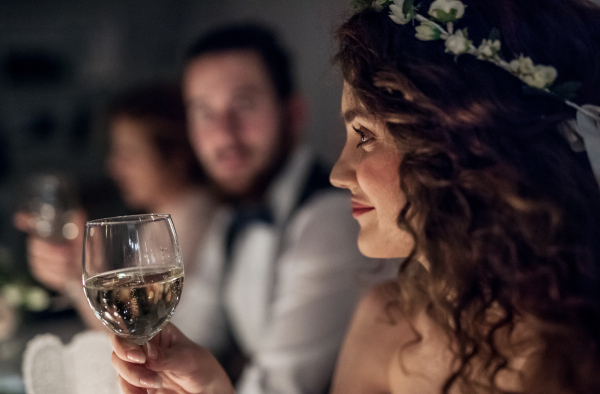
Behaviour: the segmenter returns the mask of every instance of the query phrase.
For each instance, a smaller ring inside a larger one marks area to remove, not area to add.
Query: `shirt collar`
[[[280,223],[288,218],[300,197],[304,182],[315,159],[314,155],[310,149],[306,146],[301,146],[293,152],[289,159],[286,161],[282,170],[275,178],[269,187],[266,196],[266,202],[271,210],[274,218],[275,223]]]

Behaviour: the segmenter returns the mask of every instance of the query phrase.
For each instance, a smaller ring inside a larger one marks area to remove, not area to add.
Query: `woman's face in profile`
[[[170,167],[162,158],[157,149],[150,140],[150,135],[147,129],[149,126],[143,121],[125,116],[121,116],[112,120],[109,131],[110,149],[107,161],[107,165],[111,178],[116,182],[127,205],[133,208],[145,210],[152,209],[155,204],[156,197],[163,188],[167,186],[169,181]]]
[[[366,113],[360,103],[356,99],[351,87],[345,82],[342,97],[342,116],[345,122],[347,139],[343,151],[331,173],[330,181],[336,187],[348,189],[352,195],[352,211],[354,218],[360,223],[360,232],[358,238],[358,245],[361,252],[368,257],[383,258],[406,257],[412,249],[413,241],[409,234],[398,227],[397,218],[406,200],[400,189],[399,168],[402,157],[394,139],[384,126],[383,122]]]

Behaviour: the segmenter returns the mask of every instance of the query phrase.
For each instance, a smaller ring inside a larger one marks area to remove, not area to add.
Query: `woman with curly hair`
[[[525,54],[537,63],[554,66],[558,76],[551,86],[580,81],[576,102],[600,105],[600,56],[590,56],[600,52],[600,9],[583,1],[465,1],[463,7],[456,1],[425,3],[415,13],[437,14],[436,4],[464,17],[453,21],[453,28],[468,28],[463,37],[472,38],[471,54],[453,46],[450,36],[444,43],[416,38],[412,21],[402,26],[389,17],[399,10],[393,6],[389,13],[369,8],[352,17],[338,32],[340,49],[335,59],[341,66],[345,81],[342,108],[348,131],[348,143],[331,175],[333,184],[352,191],[354,211],[361,226],[359,246],[364,254],[383,257],[408,255],[396,284],[377,289],[360,306],[340,358],[333,392],[474,392],[585,393],[600,392],[600,193],[586,154],[574,152],[565,135],[576,110],[541,89],[550,83],[534,85],[545,73],[557,75],[546,66],[533,66],[533,87],[525,76],[513,73],[484,58],[497,52],[499,59],[515,59],[514,54]],[[495,26],[501,35],[495,48],[487,41],[476,47]],[[417,34],[433,22],[446,27],[439,19],[418,17]],[[387,347],[380,335],[363,340],[373,329],[390,333]],[[376,363],[383,355],[390,368]],[[372,377],[389,371],[379,382]],[[374,362],[365,362],[364,355],[373,356]],[[508,65],[521,66],[519,57]],[[561,20],[568,30],[556,29]],[[371,352],[375,346],[389,352]],[[391,230],[396,223],[402,232]],[[392,321],[386,326],[385,315]]]
[[[372,257],[405,257],[397,281],[374,288],[359,305],[340,356],[332,387],[332,393],[600,393],[600,191],[598,184],[600,125],[600,8],[588,0],[427,0],[416,6],[411,0],[375,0],[353,15],[338,31],[339,50],[334,60],[342,69],[344,80],[342,110],[348,141],[330,176],[333,184],[351,191],[353,212],[361,227],[358,243],[362,253]],[[223,372],[207,352],[186,340],[172,324],[142,349],[113,337],[113,360],[125,392],[136,393],[139,387],[161,387],[180,393],[233,392]]]

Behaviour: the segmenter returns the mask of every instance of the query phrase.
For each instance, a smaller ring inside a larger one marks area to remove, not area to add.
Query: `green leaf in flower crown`
[[[522,88],[523,93],[528,95],[545,96],[549,96],[554,98],[558,98],[554,93],[541,89],[537,88],[524,84]]]
[[[455,9],[451,9],[449,13],[439,9],[438,8],[435,12],[435,17],[433,18],[442,23],[446,23],[451,22],[457,20],[457,10]]]
[[[496,28],[494,26],[490,32],[488,39],[488,40],[493,41],[500,40],[500,31]]]
[[[554,94],[561,98],[565,100],[570,100],[574,99],[577,95],[577,91],[578,91],[582,83],[575,81],[571,81],[556,86],[550,89]]]
[[[418,8],[414,6],[414,0],[405,0],[403,4],[402,10],[407,19],[410,20],[414,19],[416,16],[416,8]]]
[[[373,2],[372,0],[351,0],[350,3],[350,8],[355,11],[361,10],[371,6]]]
[[[563,102],[567,99],[563,97],[550,90],[545,90],[532,87],[527,85],[523,85],[522,89],[523,89],[524,94],[550,97],[559,101]]]

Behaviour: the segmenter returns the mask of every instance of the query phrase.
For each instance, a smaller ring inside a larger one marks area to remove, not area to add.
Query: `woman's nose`
[[[356,181],[356,175],[355,170],[356,166],[355,159],[347,143],[340,156],[333,167],[330,176],[330,182],[334,187],[350,189]]]

